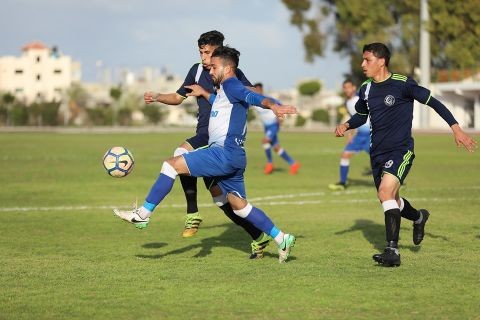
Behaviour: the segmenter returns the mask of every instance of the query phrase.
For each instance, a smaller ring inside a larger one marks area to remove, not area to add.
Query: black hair
[[[263,84],[260,82],[258,82],[254,84],[253,87],[259,87],[263,88]]]
[[[239,61],[240,52],[237,50],[233,48],[226,46],[220,46],[222,47],[217,47],[213,52],[211,57],[218,57],[222,59],[223,63],[230,64],[235,69],[238,67]]]
[[[368,44],[364,45],[363,49],[363,53],[366,52],[372,52],[373,55],[378,58],[382,58],[385,59],[385,66],[388,67],[391,55],[390,51],[386,45],[382,43],[370,43],[372,44]]]
[[[210,31],[202,34],[198,40],[198,47],[200,48],[206,45],[218,46],[217,47],[223,46],[224,36],[221,32],[214,30]]]
[[[343,83],[344,84],[350,83],[355,86],[355,84],[352,79],[348,78],[344,80]]]

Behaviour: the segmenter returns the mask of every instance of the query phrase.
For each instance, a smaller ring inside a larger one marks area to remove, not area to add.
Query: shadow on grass
[[[369,180],[361,179],[348,179],[348,187],[358,186],[371,187],[375,187],[373,180],[374,179],[367,179]]]
[[[378,224],[371,220],[363,219],[357,219],[351,228],[336,232],[335,235],[342,235],[348,233],[357,231],[361,231],[365,239],[372,244],[374,248],[380,251],[383,251],[385,244],[385,225]],[[413,252],[418,252],[421,250],[421,246],[401,244],[400,241],[400,248],[407,249]],[[447,237],[426,232],[426,238],[440,239],[446,241],[450,241]],[[408,231],[401,227],[401,233],[403,229],[403,231]],[[412,238],[408,237],[407,240]],[[410,232],[412,230],[407,230]],[[405,220],[401,221],[404,222]]]
[[[196,242],[184,247],[153,255],[137,254],[136,257],[144,259],[160,259],[167,256],[181,254],[192,251],[193,252],[197,252],[192,256],[195,258],[202,258],[212,254],[212,247],[224,247],[236,249],[244,253],[248,259],[249,252],[250,247],[249,244],[251,240],[243,234],[239,235],[244,230],[232,223],[225,223],[225,224],[210,226],[201,228],[201,230],[217,228],[226,228],[220,235],[197,240],[193,239],[190,239]],[[147,249],[159,249],[168,245],[165,243],[147,243],[141,246]],[[264,252],[264,258],[271,258],[278,259],[278,254],[268,252]],[[276,247],[276,245],[272,240],[269,247]],[[290,256],[288,260],[296,260],[296,257]]]

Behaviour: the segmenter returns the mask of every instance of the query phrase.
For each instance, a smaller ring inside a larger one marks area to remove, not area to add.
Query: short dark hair
[[[355,84],[352,79],[348,78],[344,80],[343,83],[344,84],[350,83],[355,86]]]
[[[258,82],[254,84],[253,87],[259,87],[263,88],[263,84],[260,82]]]
[[[237,50],[233,48],[226,46],[221,46],[216,48],[213,52],[211,57],[218,57],[222,59],[224,63],[229,64],[235,69],[238,67],[239,61],[240,52]]]
[[[198,47],[200,48],[204,46],[205,45],[219,46],[223,46],[223,42],[225,38],[223,34],[221,32],[214,30],[201,34],[199,39],[198,40]]]
[[[378,58],[382,58],[385,59],[385,66],[389,67],[388,66],[391,55],[390,51],[386,45],[382,43],[370,43],[372,44],[368,44],[364,45],[363,49],[363,53],[368,52],[372,52],[373,55]]]

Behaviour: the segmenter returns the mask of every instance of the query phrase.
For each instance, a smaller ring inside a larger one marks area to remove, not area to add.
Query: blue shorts
[[[368,131],[366,132],[357,132],[354,136],[352,140],[348,143],[344,149],[344,151],[353,152],[357,152],[364,151],[368,153],[370,152],[370,145],[371,141],[370,132]]]
[[[242,157],[240,150],[234,157],[221,147],[207,147],[209,148],[200,149],[184,154],[183,155],[191,176],[200,177],[215,177],[215,181],[220,187],[225,195],[229,193],[234,193],[245,199],[246,197],[244,178],[244,173],[246,165],[246,158],[244,150],[242,148],[244,160],[238,159]]]
[[[280,128],[279,123],[275,123],[273,124],[264,126],[265,138],[267,138],[270,142],[271,145],[274,146],[278,144],[279,143],[277,134],[278,134]]]
[[[385,172],[394,175],[399,181],[402,185],[405,179],[408,174],[413,162],[415,156],[413,152],[409,150],[393,150],[393,151],[373,157],[371,157],[371,162],[372,172],[376,188],[378,189],[380,185],[382,177]]]
[[[208,134],[198,134],[194,136],[187,139],[185,140],[193,147],[191,148],[196,149],[207,146],[208,144],[209,138]]]

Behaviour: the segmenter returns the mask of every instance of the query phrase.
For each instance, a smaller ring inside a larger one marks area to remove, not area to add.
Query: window
[[[38,64],[41,60],[41,57],[39,56],[36,57],[36,61]]]
[[[41,80],[41,75],[39,74],[36,75],[36,80],[39,81]]]
[[[60,69],[55,69],[54,72],[54,74],[61,74],[62,72],[62,70]]]
[[[15,91],[15,93],[23,93],[23,88],[16,88]]]
[[[15,72],[15,74],[19,74],[17,75],[23,74],[23,70],[21,69],[16,69]]]

